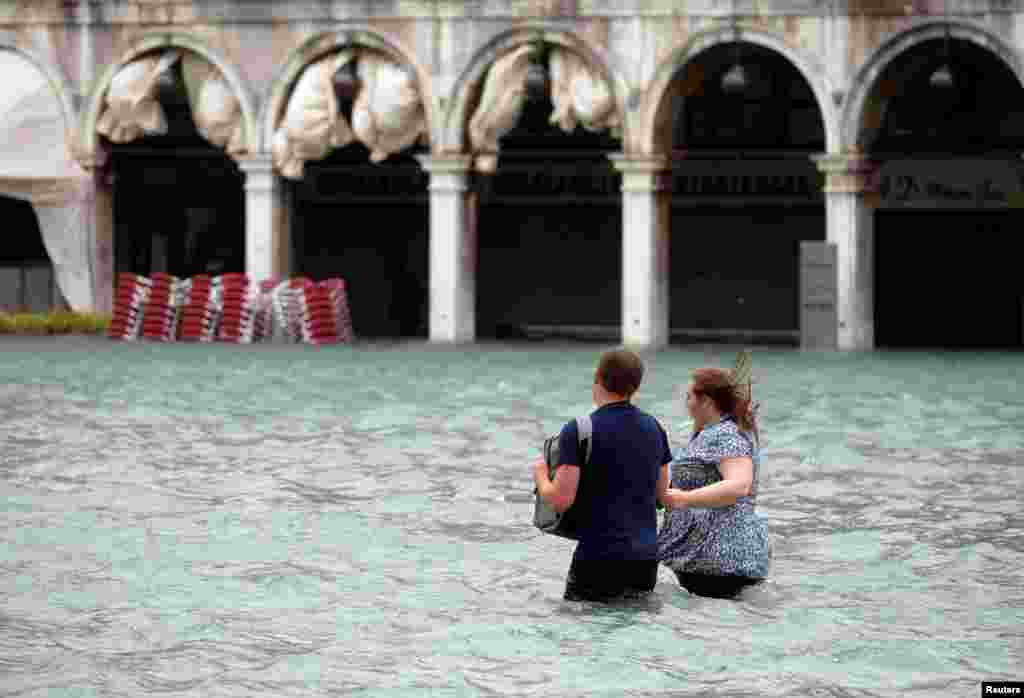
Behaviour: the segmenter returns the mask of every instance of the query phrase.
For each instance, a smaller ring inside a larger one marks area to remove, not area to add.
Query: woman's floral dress
[[[683,490],[693,490],[722,480],[718,465],[725,458],[748,456],[754,465],[751,494],[738,498],[733,506],[715,508],[685,508],[666,510],[658,537],[658,555],[660,561],[674,571],[681,573],[715,575],[736,575],[759,579],[767,577],[772,556],[766,521],[755,511],[760,465],[760,453],[751,436],[739,431],[734,418],[726,416],[717,423],[705,426],[700,432],[692,436],[686,450],[679,449],[671,465],[671,486]]]

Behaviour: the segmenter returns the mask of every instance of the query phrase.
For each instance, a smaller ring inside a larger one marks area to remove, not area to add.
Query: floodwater
[[[601,345],[532,344],[437,348],[422,343],[362,344],[355,347],[247,346],[116,343],[100,338],[6,339],[0,345],[0,696],[46,696],[553,696],[755,695],[760,696],[976,696],[983,680],[1022,680],[1024,668],[1024,353],[904,352],[834,354],[755,348],[755,397],[761,401],[765,457],[758,510],[768,518],[775,551],[771,580],[734,601],[692,597],[663,569],[651,599],[614,607],[560,600],[573,544],[532,530],[531,467],[543,438],[589,407],[589,383]],[[690,369],[703,364],[731,366],[734,347],[679,347],[647,356],[647,375],[636,402],[668,425],[674,448],[685,443],[681,388]]]

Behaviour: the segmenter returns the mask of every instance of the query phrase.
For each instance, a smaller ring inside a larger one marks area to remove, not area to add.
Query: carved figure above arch
[[[427,119],[416,77],[410,69],[378,51],[362,49],[344,49],[306,66],[296,83],[287,104],[284,116],[274,134],[271,149],[275,165],[286,178],[297,179],[303,176],[305,162],[325,158],[333,148],[346,146],[357,139],[370,150],[370,161],[377,163],[408,148],[428,134]],[[335,87],[335,78],[341,70],[347,70],[356,83],[349,124],[341,110]]]
[[[97,132],[116,143],[126,143],[147,135],[159,135],[167,132],[167,120],[158,98],[160,80],[180,61],[185,88],[196,128],[207,141],[234,156],[246,151],[241,104],[219,70],[202,57],[187,51],[168,49],[157,54],[141,57],[125,65],[113,76],[96,125]]]

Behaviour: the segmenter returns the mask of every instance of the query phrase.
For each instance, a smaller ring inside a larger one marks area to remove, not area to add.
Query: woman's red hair
[[[752,404],[749,385],[734,385],[731,372],[718,368],[707,367],[693,370],[693,393],[705,395],[712,399],[720,412],[724,415],[731,415],[735,417],[739,430],[753,434],[757,441],[759,437],[756,412],[757,406]]]

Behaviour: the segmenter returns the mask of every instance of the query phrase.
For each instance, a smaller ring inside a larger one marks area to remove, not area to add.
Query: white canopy
[[[327,157],[333,148],[344,147],[357,139],[370,150],[370,160],[376,163],[411,146],[427,133],[427,122],[415,76],[409,69],[378,53],[346,49],[308,65],[299,77],[289,98],[285,114],[274,135],[272,150],[275,165],[286,178],[299,179],[303,176],[305,163]],[[352,107],[352,124],[339,111],[333,85],[334,73],[354,60],[361,85]]]
[[[72,159],[68,142],[68,132],[73,125],[67,123],[57,95],[43,74],[26,59],[13,52],[0,50],[0,157],[0,194],[31,202],[35,210],[44,244],[53,264],[59,288],[71,307],[83,310],[93,308],[96,296],[91,221],[92,178]],[[15,235],[31,234],[27,231],[10,231]]]
[[[479,105],[469,123],[470,144],[476,156],[475,162],[477,170],[493,174],[497,167],[499,140],[515,127],[521,115],[526,98],[526,78],[531,56],[537,49],[527,44],[497,59],[488,71]]]
[[[497,155],[500,139],[513,129],[521,117],[526,97],[526,80],[531,58],[537,49],[530,45],[524,45],[497,59],[490,68],[485,79],[479,104],[469,123],[470,146],[475,154],[475,166],[478,171],[493,173],[497,166]],[[551,50],[549,58],[550,88],[553,110],[549,121],[567,133],[572,133],[579,124],[591,132],[601,132],[621,125],[613,96],[606,82],[577,54],[557,46]]]
[[[549,68],[551,76],[551,95],[554,109],[549,122],[558,125],[567,133],[572,133],[578,123],[591,132],[601,132],[621,125],[613,97],[605,81],[587,66],[586,62],[576,53],[559,47],[552,50],[549,59]]]
[[[245,150],[240,102],[220,72],[204,58],[193,53],[168,49],[160,54],[139,58],[122,67],[113,78],[104,102],[104,107],[97,124],[97,131],[115,143],[127,143],[147,135],[165,134],[167,129],[166,117],[158,100],[157,85],[161,76],[170,71],[180,60],[191,112],[198,131],[210,143],[227,151],[229,155],[237,155]]]

